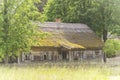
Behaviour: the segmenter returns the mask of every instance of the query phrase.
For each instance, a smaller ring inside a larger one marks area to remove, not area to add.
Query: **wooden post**
[[[21,58],[22,57],[21,59],[24,63],[25,59],[25,54],[23,52],[22,54]]]
[[[71,58],[73,58],[72,53],[73,52],[69,51],[69,61],[70,61],[74,60]]]
[[[31,54],[30,56],[32,61],[34,60],[34,55]]]

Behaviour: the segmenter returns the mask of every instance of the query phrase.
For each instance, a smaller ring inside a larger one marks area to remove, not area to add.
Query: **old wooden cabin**
[[[46,22],[44,23],[39,23],[40,29],[38,30],[42,31],[41,30],[49,33],[49,35],[42,39],[38,39],[39,42],[40,43],[33,46],[32,47],[30,54],[24,54],[23,52],[22,56],[21,61],[54,61],[64,61],[62,60],[69,61],[73,61],[78,60],[76,61],[89,60],[93,60],[102,61],[103,52],[102,54],[103,43],[99,37],[90,29],[87,25],[78,23],[66,23],[50,22]]]

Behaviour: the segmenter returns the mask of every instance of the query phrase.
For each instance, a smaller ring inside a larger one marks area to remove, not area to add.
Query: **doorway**
[[[44,56],[44,60],[47,60],[47,56],[45,54]]]
[[[62,58],[63,60],[67,60],[67,57],[68,51],[62,51],[61,55],[62,53]]]

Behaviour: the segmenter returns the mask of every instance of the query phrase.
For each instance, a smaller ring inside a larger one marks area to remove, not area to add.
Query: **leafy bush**
[[[120,41],[116,39],[110,39],[108,40],[107,40],[104,47],[104,51],[106,54],[106,55],[108,58],[116,56],[118,53],[119,50],[120,52]]]

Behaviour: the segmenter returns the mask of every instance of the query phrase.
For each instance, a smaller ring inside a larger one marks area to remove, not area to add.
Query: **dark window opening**
[[[25,60],[30,60],[29,57],[29,55],[25,55]]]
[[[67,51],[62,51],[62,58],[63,60],[67,60]]]
[[[47,60],[47,56],[45,54],[44,56],[44,60]]]

